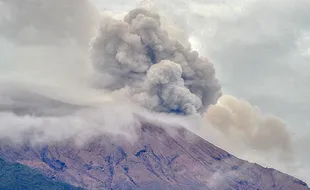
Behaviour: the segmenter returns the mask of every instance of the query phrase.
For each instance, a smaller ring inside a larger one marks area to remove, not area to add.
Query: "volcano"
[[[41,146],[31,146],[29,143],[22,146],[15,146],[2,142],[0,150],[0,157],[9,162],[21,164],[40,171],[48,178],[70,184],[74,186],[86,189],[129,190],[137,189],[141,190],[145,189],[164,190],[226,190],[230,189],[263,190],[275,189],[290,190],[304,190],[309,189],[306,183],[296,178],[270,168],[265,168],[259,165],[242,160],[217,147],[184,128],[179,127],[168,129],[147,123],[144,123],[138,131],[138,139],[133,142],[129,141],[124,138],[120,138],[116,141],[107,136],[103,136],[88,141],[85,145],[77,147],[71,142]]]

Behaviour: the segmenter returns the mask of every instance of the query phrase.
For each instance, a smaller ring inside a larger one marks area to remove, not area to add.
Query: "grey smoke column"
[[[169,38],[168,34],[161,26],[159,15],[143,9],[136,9],[129,12],[122,21],[106,17],[102,19],[100,28],[95,38],[93,39],[91,51],[93,64],[99,75],[99,85],[116,93],[124,93],[134,101],[147,108],[160,112],[171,112],[181,114],[192,114],[204,112],[209,105],[215,103],[221,95],[221,87],[215,77],[215,71],[213,65],[207,59],[199,57],[198,53],[184,47],[176,40]]]

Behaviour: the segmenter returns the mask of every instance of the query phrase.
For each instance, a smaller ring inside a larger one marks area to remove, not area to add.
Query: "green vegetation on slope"
[[[81,188],[77,188],[73,186],[64,183],[53,181],[53,180],[46,177],[38,171],[30,168],[26,166],[19,164],[12,164],[7,162],[0,158],[0,190],[81,190]]]

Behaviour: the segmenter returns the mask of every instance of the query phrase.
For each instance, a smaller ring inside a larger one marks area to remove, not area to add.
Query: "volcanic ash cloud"
[[[217,104],[210,106],[205,116],[215,127],[228,137],[237,138],[249,147],[253,149],[265,152],[278,152],[279,159],[283,161],[292,161],[292,153],[293,149],[292,142],[292,137],[288,130],[287,125],[280,119],[271,115],[265,115],[261,113],[258,107],[252,105],[248,102],[244,100],[240,100],[230,95],[224,95],[219,100]]]
[[[221,87],[215,77],[215,71],[213,65],[206,59],[199,56],[197,52],[183,46],[176,40],[169,37],[167,31],[162,28],[159,15],[143,9],[136,9],[131,11],[125,16],[123,20],[117,20],[107,17],[102,17],[100,28],[97,33],[91,44],[91,57],[94,68],[97,72],[96,83],[97,87],[105,88],[115,93],[119,93],[127,95],[133,101],[153,111],[162,112],[174,113],[187,115],[199,113],[203,113],[209,105],[215,103],[221,95]]]

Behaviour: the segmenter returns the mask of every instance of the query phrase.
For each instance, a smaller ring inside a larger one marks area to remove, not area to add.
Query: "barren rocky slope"
[[[46,176],[53,178],[58,181],[63,181],[73,185],[87,189],[105,189],[114,190],[147,189],[164,190],[173,189],[178,190],[199,189],[204,190],[208,189],[223,190],[233,189],[262,190],[276,189],[291,190],[298,190],[309,189],[305,183],[298,179],[275,170],[267,168],[241,160],[184,129],[174,129],[174,132],[168,131],[160,127],[145,124],[141,129],[138,141],[131,143],[123,139],[115,143],[108,138],[103,137],[99,139],[94,139],[84,147],[77,148],[69,143],[65,145],[60,145],[46,146],[33,148],[26,145],[17,148],[3,143],[0,148],[0,156],[6,160],[12,162],[17,162],[31,167],[40,169]]]

